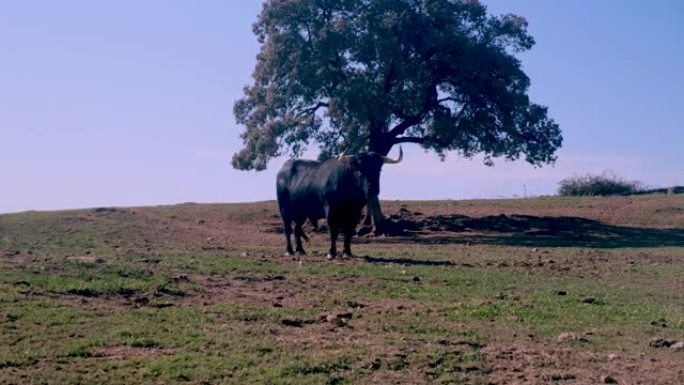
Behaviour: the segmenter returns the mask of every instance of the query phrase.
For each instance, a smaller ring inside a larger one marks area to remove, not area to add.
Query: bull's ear
[[[353,161],[354,157],[353,155],[345,155],[344,157],[338,158],[339,162],[347,164],[349,164]]]
[[[403,157],[403,151],[401,145],[399,148],[399,154],[398,158],[394,159],[387,157],[383,157],[383,163],[386,164],[396,164],[402,161]]]

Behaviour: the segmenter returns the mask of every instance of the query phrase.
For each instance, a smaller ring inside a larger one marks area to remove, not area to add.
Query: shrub
[[[576,175],[565,179],[559,182],[559,186],[558,194],[562,196],[600,196],[623,195],[630,195],[639,193],[644,190],[643,184],[638,181],[628,181],[621,178],[610,172],[605,172],[599,175],[589,174],[580,176]]]

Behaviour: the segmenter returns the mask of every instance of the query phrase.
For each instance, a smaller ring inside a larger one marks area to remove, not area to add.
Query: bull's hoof
[[[354,257],[352,253],[348,252],[350,253],[345,252],[344,254],[343,252],[342,258],[347,259],[353,258]]]
[[[326,257],[328,260],[332,260],[335,259],[335,255],[334,255],[330,253],[328,253]]]
[[[307,253],[303,250],[298,250],[295,252],[295,256],[300,257],[307,255],[305,254]]]

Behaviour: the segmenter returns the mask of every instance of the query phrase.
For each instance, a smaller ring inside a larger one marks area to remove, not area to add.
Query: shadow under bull
[[[389,216],[386,222],[387,230],[386,236],[372,239],[372,243],[463,244],[483,244],[513,246],[544,247],[636,248],[647,247],[684,247],[684,228],[668,228],[664,229],[608,225],[592,219],[577,217],[545,217],[525,215],[497,215],[481,217],[471,217],[457,214],[447,215],[426,216],[418,212],[411,212],[403,208],[396,214]],[[323,224],[317,230],[309,229],[307,231],[327,232],[327,227]],[[282,233],[282,226],[275,225],[270,231]],[[367,229],[359,228],[359,235],[363,236],[368,233]]]

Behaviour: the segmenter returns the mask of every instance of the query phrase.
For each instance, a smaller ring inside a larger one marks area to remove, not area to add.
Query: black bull
[[[379,194],[379,179],[382,166],[386,163],[397,163],[401,161],[403,154],[401,147],[398,159],[392,159],[373,152],[349,156],[343,154],[336,158],[322,162],[310,160],[288,160],[277,175],[277,196],[280,214],[283,222],[286,242],[286,255],[305,254],[301,241],[302,237],[308,240],[301,227],[308,218],[315,225],[318,219],[326,218],[330,236],[329,260],[337,256],[336,241],[340,230],[344,235],[344,244],[343,253],[344,257],[352,255],[350,246],[351,238],[360,219],[362,210],[369,198]],[[292,247],[291,238],[293,221],[294,223],[295,251]]]

